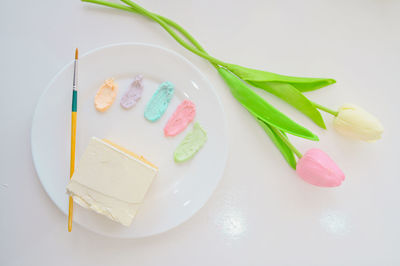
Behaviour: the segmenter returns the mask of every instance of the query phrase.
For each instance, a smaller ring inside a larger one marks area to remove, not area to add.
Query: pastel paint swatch
[[[143,75],[139,75],[134,78],[134,79],[122,97],[120,101],[120,105],[125,109],[129,109],[136,105],[136,104],[141,98],[143,90]]]
[[[155,92],[150,100],[147,105],[144,112],[144,116],[148,121],[153,122],[158,121],[156,120],[160,119],[165,112],[174,94],[174,85],[170,82],[166,81],[168,82],[163,82],[159,87],[157,91]]]
[[[168,121],[165,127],[164,128],[164,132],[165,136],[174,136],[178,134],[184,130],[194,118],[196,113],[196,109],[195,105],[192,101],[188,100],[184,100],[177,108],[173,114]]]
[[[200,123],[195,123],[193,127],[193,130],[187,134],[181,143],[179,144],[174,153],[174,159],[177,163],[182,162],[186,161],[194,156],[201,148],[205,143],[207,140],[207,135],[205,131],[199,124]]]
[[[110,78],[105,81],[99,89],[96,94],[94,99],[95,107],[98,111],[103,112],[107,110],[112,105],[115,100],[118,90],[118,85],[115,83],[113,78]]]

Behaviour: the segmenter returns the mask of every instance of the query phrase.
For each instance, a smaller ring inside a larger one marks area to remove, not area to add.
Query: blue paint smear
[[[173,96],[174,92],[174,85],[170,82],[168,81],[161,83],[157,91],[155,92],[150,100],[147,105],[144,112],[144,116],[148,121],[153,122],[154,122],[161,118],[161,117],[165,112],[168,107],[169,103]]]

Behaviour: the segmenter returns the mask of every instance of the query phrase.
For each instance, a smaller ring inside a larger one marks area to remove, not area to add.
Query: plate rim
[[[207,204],[210,198],[217,188],[220,183],[226,168],[226,165],[229,153],[229,134],[227,129],[226,116],[223,104],[213,85],[205,75],[200,70],[195,64],[182,55],[175,51],[156,44],[141,42],[119,42],[104,45],[90,50],[84,53],[81,57],[87,56],[101,50],[113,47],[122,46],[137,46],[150,47],[162,50],[179,58],[191,66],[209,86],[217,101],[221,109],[221,113],[223,118],[223,126],[225,134],[224,147],[225,145],[222,164],[223,165],[221,174],[219,176],[215,186],[208,194],[206,199],[197,210],[193,211],[190,215],[175,225],[165,230],[146,235],[147,236],[128,237],[113,235],[106,232],[98,232],[92,230],[86,226],[79,223],[74,224],[90,232],[100,235],[112,238],[127,239],[137,239],[146,238],[165,233],[179,226],[188,221]],[[35,122],[37,118],[38,107],[43,99],[45,95],[52,85],[63,72],[69,67],[74,64],[74,60],[71,60],[62,67],[47,84],[45,88],[41,93],[36,103],[31,122],[30,135],[30,140],[31,154],[36,175],[39,180],[42,187],[45,191],[47,196],[51,201],[63,215],[67,215],[63,210],[52,198],[39,173],[37,165],[37,160],[34,155],[33,138],[33,130]]]

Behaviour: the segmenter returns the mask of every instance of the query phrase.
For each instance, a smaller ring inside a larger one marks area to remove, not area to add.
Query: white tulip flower
[[[373,142],[381,138],[384,129],[382,125],[378,119],[360,107],[352,104],[345,104],[339,108],[338,112],[333,122],[334,127],[337,131],[343,135],[353,138],[369,142]]]

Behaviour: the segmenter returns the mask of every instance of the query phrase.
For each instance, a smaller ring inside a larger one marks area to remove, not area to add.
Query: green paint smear
[[[174,154],[174,158],[175,162],[183,162],[193,157],[200,149],[205,143],[207,139],[207,135],[206,133],[197,122],[194,125],[193,130],[187,134],[183,140],[179,145],[175,151]]]
[[[161,118],[161,117],[165,112],[174,93],[174,85],[170,82],[166,81],[168,82],[163,82],[159,87],[157,91],[155,92],[147,105],[144,113],[144,117],[148,120],[152,122],[154,122]]]

